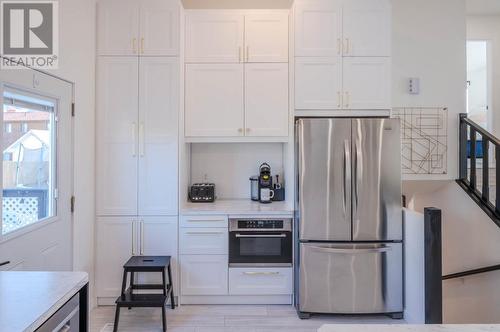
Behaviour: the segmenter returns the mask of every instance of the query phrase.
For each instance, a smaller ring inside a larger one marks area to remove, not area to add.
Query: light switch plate
[[[415,95],[420,93],[420,79],[418,78],[409,78],[409,83],[408,90],[410,94],[414,94]]]

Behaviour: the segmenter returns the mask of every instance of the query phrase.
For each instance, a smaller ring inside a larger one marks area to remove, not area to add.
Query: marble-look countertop
[[[52,272],[4,271],[0,273],[0,332],[27,331],[34,331],[51,316],[66,302],[80,290],[88,281],[88,275],[84,272]]]
[[[181,214],[186,215],[278,215],[293,216],[293,206],[291,206],[284,201],[265,204],[249,200],[245,200],[217,200],[212,203],[199,203],[185,202],[181,209]]]
[[[366,332],[487,332],[500,331],[500,325],[479,325],[457,324],[431,325],[402,325],[396,324],[392,325],[384,324],[368,324],[364,325],[346,324],[325,324],[317,332],[357,332],[361,331]]]

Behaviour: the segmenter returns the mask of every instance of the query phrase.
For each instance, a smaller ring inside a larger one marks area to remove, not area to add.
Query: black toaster
[[[189,192],[189,198],[191,202],[214,202],[215,200],[215,184],[211,183],[196,183],[192,185],[191,186]]]

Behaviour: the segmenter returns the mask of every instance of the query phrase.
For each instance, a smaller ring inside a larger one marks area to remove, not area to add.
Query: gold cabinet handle
[[[137,40],[136,38],[133,38],[132,41],[133,54],[136,54],[137,52],[136,44]]]
[[[239,62],[241,63],[242,61],[242,48],[240,45],[238,49]]]
[[[337,91],[338,104],[337,102],[338,109],[339,108],[341,108],[342,100],[342,95],[340,91]]]
[[[346,38],[346,49],[345,54],[349,54],[350,52],[350,42],[349,38]]]
[[[141,54],[144,54],[144,38],[141,38],[141,47],[140,45],[141,49]]]
[[[349,106],[349,102],[350,96],[348,91],[346,91],[345,94],[345,107],[348,108]]]
[[[243,128],[238,128],[238,132],[241,133],[243,132]]]
[[[340,55],[342,50],[342,47],[341,38],[337,38],[337,54]]]
[[[246,62],[249,62],[249,46],[247,46],[246,49]]]

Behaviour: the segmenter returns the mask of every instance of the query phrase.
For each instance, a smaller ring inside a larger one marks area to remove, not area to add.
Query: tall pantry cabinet
[[[116,298],[120,292],[123,263],[132,255],[170,255],[173,259],[174,286],[179,285],[176,279],[177,259],[178,182],[178,119],[180,75],[179,70],[179,28],[180,6],[178,0],[99,0],[97,10],[97,28],[98,44],[96,104],[97,110],[97,192],[96,209],[97,213],[96,234],[97,249],[96,256],[96,291],[99,303],[105,304]],[[138,275],[139,281],[159,283],[159,280],[145,280],[146,275]]]

